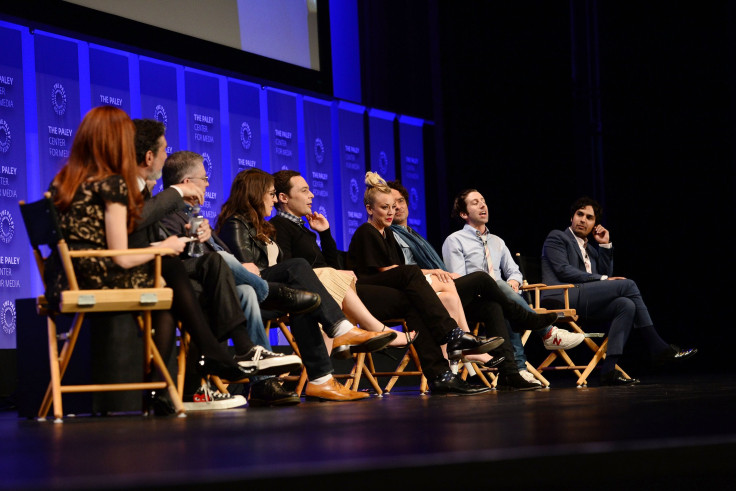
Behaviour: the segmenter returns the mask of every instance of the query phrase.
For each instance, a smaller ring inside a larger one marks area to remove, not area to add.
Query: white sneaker
[[[550,335],[545,339],[543,339],[543,344],[547,350],[565,350],[573,348],[579,345],[584,340],[585,335],[581,333],[575,333],[565,330],[553,326]]]
[[[527,382],[532,383],[536,385],[542,386],[542,384],[532,373],[525,369],[519,371],[519,373]]]
[[[247,406],[247,401],[245,397],[241,395],[222,394],[218,391],[213,391],[208,384],[204,384],[194,394],[185,399],[192,399],[182,403],[187,411],[218,410]]]

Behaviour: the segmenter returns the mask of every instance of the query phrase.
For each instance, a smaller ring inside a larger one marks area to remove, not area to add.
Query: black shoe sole
[[[280,407],[291,406],[299,404],[302,400],[297,396],[292,397],[286,397],[278,399],[273,400],[257,399],[249,399],[249,405],[252,407]]]
[[[320,298],[318,294],[317,297],[317,301],[311,306],[309,308],[298,311],[290,311],[289,313],[292,315],[301,315],[310,313],[317,309],[321,304],[321,296]]]
[[[450,352],[448,350],[448,359],[453,360],[462,358],[463,355],[483,354],[493,350],[497,348],[503,344],[504,339],[500,337],[498,338],[480,345],[474,348],[467,349],[463,350],[458,350]]]

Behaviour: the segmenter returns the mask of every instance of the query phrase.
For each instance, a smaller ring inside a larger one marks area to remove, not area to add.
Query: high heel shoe
[[[402,345],[387,345],[386,348],[400,348],[398,349],[406,348],[413,344],[417,337],[418,337],[419,333],[415,331],[402,331],[398,332],[384,325],[384,327],[381,332],[385,332],[387,330],[397,332],[397,337],[399,333],[403,333],[406,339],[406,343]],[[410,335],[413,333],[413,336]]]

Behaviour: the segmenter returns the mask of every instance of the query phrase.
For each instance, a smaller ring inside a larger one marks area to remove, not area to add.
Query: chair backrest
[[[515,259],[518,264],[524,278],[528,284],[538,284],[543,283],[542,278],[542,261],[541,256],[524,256],[519,253],[515,253]],[[564,308],[564,302],[558,299],[544,298],[541,302],[542,306],[548,309],[559,309]],[[534,302],[530,291],[526,291],[524,294],[528,303],[533,304]]]
[[[52,251],[56,249],[57,245],[64,237],[60,225],[56,208],[51,198],[50,193],[46,192],[43,198],[35,202],[27,203],[20,201],[19,204],[21,213],[31,245],[32,245],[41,276],[43,277],[44,261],[44,256],[40,249],[41,245],[49,247]]]
[[[60,226],[57,212],[49,193],[45,193],[44,197],[37,201],[29,203],[21,202],[19,203],[22,216],[32,246],[36,248],[40,245],[55,246],[59,240],[64,238]]]
[[[542,283],[541,258],[536,256],[524,256],[519,253],[516,253],[515,258],[518,264],[522,274],[529,284]]]

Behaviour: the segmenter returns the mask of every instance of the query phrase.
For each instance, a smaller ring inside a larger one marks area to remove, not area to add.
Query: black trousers
[[[310,380],[332,373],[333,369],[320,329],[319,324],[329,337],[334,337],[335,333],[334,329],[336,324],[345,319],[343,312],[319,280],[308,262],[301,258],[291,258],[261,271],[261,276],[265,281],[283,283],[290,287],[305,290],[319,294],[321,298],[321,305],[311,313],[291,316],[291,331],[299,345],[303,363]]]
[[[228,268],[217,254],[202,256],[214,258],[202,261],[203,268],[207,270],[203,275],[206,281],[202,286],[207,302],[211,302],[209,311],[222,309],[222,313],[216,312],[215,319],[222,319],[223,325],[215,324],[215,332],[210,328],[214,326],[209,322],[202,309],[199,296],[195,291],[183,263],[178,257],[166,256],[162,257],[162,275],[168,287],[172,288],[174,294],[171,312],[155,311],[153,317],[156,330],[156,342],[163,355],[169,355],[173,346],[175,331],[175,320],[181,321],[183,329],[188,332],[202,355],[226,363],[233,363],[231,355],[220,345],[219,341],[233,336],[233,332],[241,330],[246,334],[246,339],[241,341],[240,350],[249,350],[253,345],[247,337],[245,326],[245,319],[234,291],[234,282],[228,269],[234,297],[234,308],[226,294],[219,298],[217,294],[227,290],[227,275],[218,276],[222,272],[222,267]]]
[[[383,321],[391,319],[405,319],[409,329],[417,332],[418,336],[414,342],[422,367],[422,371],[429,380],[449,369],[448,361],[443,356],[440,346],[435,339],[432,331],[424,322],[418,308],[413,305],[403,291],[385,286],[365,284],[360,280],[356,286],[357,294],[374,317]]]
[[[499,367],[499,372],[508,373],[518,372],[513,351],[508,334],[508,330],[504,316],[504,307],[510,309],[515,307],[500,289],[491,276],[484,272],[476,272],[461,277],[455,280],[455,285],[465,311],[468,322],[471,326],[477,322],[484,322],[487,336],[498,336],[504,338],[504,343],[493,352],[497,355],[504,356],[505,360]]]

